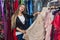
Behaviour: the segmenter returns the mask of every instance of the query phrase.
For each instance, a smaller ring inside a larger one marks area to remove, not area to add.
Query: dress
[[[55,29],[54,30],[54,38],[52,39],[56,40],[60,40],[60,11],[58,12],[57,12],[52,23],[52,25],[53,25]]]
[[[50,40],[51,37],[50,37],[52,26],[51,22],[53,21],[54,16],[52,15],[52,11],[48,10],[45,17],[45,23],[46,33],[45,40]]]
[[[47,9],[45,7],[42,12],[38,15],[36,19],[30,27],[29,29],[28,27],[27,34],[29,38],[29,40],[44,40],[45,36],[45,32],[44,23],[45,13]],[[26,38],[26,40],[27,40],[27,39]]]

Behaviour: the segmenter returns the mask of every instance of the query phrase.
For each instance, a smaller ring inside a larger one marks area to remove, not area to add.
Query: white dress
[[[44,40],[45,36],[45,30],[44,25],[44,21],[46,9],[45,7],[42,12],[41,12],[33,23],[27,31],[27,34],[29,38],[28,40]],[[27,40],[27,39],[26,38],[26,40]]]

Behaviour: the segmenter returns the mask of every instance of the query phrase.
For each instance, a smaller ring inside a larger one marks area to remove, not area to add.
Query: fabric
[[[6,34],[5,34],[7,38],[5,39],[8,40],[13,40],[11,30],[11,21],[10,17],[11,19],[10,7],[11,7],[10,4],[10,0],[6,0],[6,6],[5,4],[6,8],[6,14],[5,18],[6,20],[6,24],[3,26],[7,25],[6,26],[4,29],[6,28],[5,32],[6,30]]]
[[[6,28],[5,28],[6,27],[5,24],[7,24],[5,23],[5,15],[4,15],[4,2],[2,2],[2,0],[0,0],[0,40],[6,39],[6,37],[5,38],[3,38],[4,36],[3,33],[6,34],[6,30],[5,30]],[[3,31],[3,26],[2,25],[4,25],[4,31]],[[3,16],[1,17],[1,16]],[[5,33],[4,33],[5,32]]]
[[[58,15],[60,12],[58,13],[56,13],[55,17],[52,23],[56,29],[56,30],[60,30],[59,26],[60,27],[59,21],[60,22],[59,20],[60,16],[60,15]]]
[[[18,17],[23,24],[25,24],[25,18],[22,14],[22,16],[18,16]]]
[[[13,40],[18,40],[18,38],[16,36],[16,30],[15,28],[12,32],[13,38]]]
[[[16,36],[22,34],[22,32],[16,32]]]
[[[13,6],[14,12],[18,9],[18,0],[14,0]],[[13,35],[13,40],[18,40],[18,38],[16,36],[16,29],[14,29],[12,33]]]
[[[16,27],[18,27],[23,30],[25,30],[29,28],[27,24],[28,23],[28,19],[31,18],[33,18],[33,15],[29,16],[31,15],[25,14],[24,15],[25,19],[25,23],[24,25],[18,17],[17,16],[16,23]]]
[[[23,34],[19,34],[21,35],[17,35],[18,40],[23,40]]]
[[[59,10],[58,14],[57,12],[52,23],[52,26],[53,24],[55,29],[53,30],[55,31],[54,34],[54,38],[52,39],[56,40],[60,40],[60,14],[59,16],[60,12]]]
[[[17,16],[16,23],[16,27],[20,28],[22,30],[26,30],[27,28],[27,26],[20,21],[18,17]]]
[[[54,26],[52,24],[51,35],[51,40],[54,40],[54,34],[55,30],[54,32]]]
[[[15,0],[13,4],[14,13],[18,8],[18,3],[19,5],[18,0]]]
[[[50,10],[49,9],[46,13],[45,19],[45,23],[46,33],[45,40],[50,40],[51,37],[50,37],[52,26],[51,22],[53,21],[54,16],[52,15],[52,11]]]
[[[44,40],[45,36],[45,32],[44,23],[44,19],[46,14],[45,13],[47,9],[45,8],[43,8],[43,10],[37,17],[37,18],[33,23],[27,30],[27,33],[26,33],[28,36],[29,40]],[[26,40],[27,40],[27,39],[26,38]]]
[[[33,0],[28,0],[27,5],[28,10],[28,14],[31,15],[33,14],[33,6],[34,8],[33,4]],[[29,18],[28,21],[29,22],[28,25],[30,26],[31,25],[33,20],[31,19],[33,18]]]
[[[23,37],[25,40],[29,40],[29,38],[28,34],[24,34]]]
[[[25,0],[21,0],[21,4],[25,4]]]
[[[22,14],[21,16],[18,16],[18,17],[23,24],[25,24],[25,18]],[[16,35],[18,35],[22,34],[22,32],[16,32]]]

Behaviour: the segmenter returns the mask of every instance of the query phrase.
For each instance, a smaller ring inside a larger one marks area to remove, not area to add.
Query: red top
[[[54,26],[56,30],[60,30],[60,14],[59,16],[60,12],[59,12],[57,13],[56,14],[52,23]]]

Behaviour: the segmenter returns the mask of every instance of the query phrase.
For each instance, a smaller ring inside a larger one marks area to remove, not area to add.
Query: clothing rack
[[[56,7],[54,8],[50,8],[53,9],[60,9],[60,7]]]
[[[50,1],[49,3],[48,1],[47,7],[56,6],[60,6],[60,1]]]

